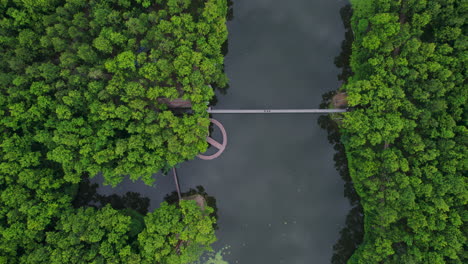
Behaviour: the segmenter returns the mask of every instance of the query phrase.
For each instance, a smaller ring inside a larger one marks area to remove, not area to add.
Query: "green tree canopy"
[[[350,263],[465,263],[467,236],[463,224],[466,219],[466,207],[468,199],[466,176],[468,151],[466,138],[467,88],[466,84],[467,60],[466,29],[467,5],[463,1],[381,0],[352,1],[353,10],[352,23],[354,41],[350,63],[354,74],[342,88],[348,95],[348,101],[354,110],[345,114],[342,125],[343,141],[346,147],[351,176],[355,187],[361,197],[365,215],[365,241],[351,259]]]
[[[225,0],[187,1],[111,0],[102,1],[92,0],[0,0],[0,136],[0,263],[140,263],[148,259],[146,238],[164,241],[160,248],[173,250],[159,262],[171,257],[172,263],[187,263],[197,258],[215,239],[210,207],[203,212],[188,201],[174,206],[165,204],[154,212],[145,216],[129,209],[118,210],[109,206],[99,209],[91,207],[74,208],[72,203],[79,182],[85,177],[103,173],[107,183],[115,185],[126,175],[152,184],[152,174],[191,158],[208,147],[205,141],[209,124],[207,104],[214,94],[210,84],[221,88],[228,82],[223,72],[223,56],[220,49],[227,37],[225,21],[227,7]],[[162,221],[159,217],[171,217],[174,221],[170,236],[179,236],[184,241],[176,249],[169,238],[147,230]],[[190,100],[192,109],[183,113],[173,113],[158,98]]]

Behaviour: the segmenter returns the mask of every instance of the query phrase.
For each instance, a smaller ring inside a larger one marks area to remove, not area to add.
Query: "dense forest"
[[[144,215],[132,209],[118,210],[107,205],[100,208],[93,206],[73,206],[79,183],[84,179],[102,173],[108,184],[117,185],[127,174],[133,179],[141,179],[149,184],[153,182],[152,174],[169,168],[205,150],[209,123],[206,105],[213,95],[211,86],[222,87],[226,85],[221,48],[227,37],[226,22],[226,0],[0,0],[0,7],[0,131],[0,263],[189,263],[197,259],[215,241],[213,209],[207,206],[202,210],[193,200],[172,204],[164,203],[153,212]],[[158,99],[183,99],[191,102],[191,110],[186,113],[169,111],[168,106]]]
[[[222,45],[227,39],[226,18],[227,0],[0,0],[0,201],[0,263],[149,263],[180,264],[194,262],[215,242],[216,211],[207,205],[202,209],[192,200],[164,202],[153,212],[119,207],[110,202],[95,205],[82,202],[78,194],[81,186],[87,179],[101,173],[108,184],[116,185],[126,176],[153,184],[153,173],[166,170],[206,150],[209,121],[206,108],[214,93],[212,87],[223,87],[228,84],[223,69]],[[341,89],[346,95],[351,111],[343,115],[340,125],[341,141],[348,163],[349,172],[364,213],[364,240],[348,262],[353,263],[468,263],[467,244],[468,196],[466,174],[468,161],[466,120],[468,116],[466,75],[468,62],[468,2],[461,0],[352,0],[351,34],[353,38],[349,77]],[[190,111],[170,111],[166,101],[182,99],[191,103]]]
[[[467,33],[468,2],[459,0],[351,0],[353,11],[351,22],[354,38],[350,63],[353,74],[341,88],[347,95],[352,112],[345,114],[341,126],[342,140],[345,146],[351,178],[360,197],[365,217],[364,222],[365,234],[363,243],[350,259],[351,263],[467,263],[467,203],[468,197],[466,175],[468,161],[466,124],[468,111],[467,99],[468,93],[466,82],[468,59],[468,40]]]

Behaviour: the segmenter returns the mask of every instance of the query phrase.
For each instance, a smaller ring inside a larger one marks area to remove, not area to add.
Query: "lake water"
[[[327,139],[327,132],[317,124],[318,115],[306,114],[249,115],[231,114],[212,115],[225,126],[228,136],[228,147],[220,157],[212,161],[194,160],[181,164],[178,170],[180,184],[183,192],[201,185],[209,195],[215,197],[218,209],[218,241],[214,246],[216,250],[228,245],[224,259],[230,263],[258,264],[283,263],[289,264],[320,263],[330,263],[333,252],[333,246],[338,240],[347,215],[351,207],[348,199],[344,197],[344,182],[335,168],[333,158],[335,151]],[[238,0],[233,3],[233,19],[228,23],[229,35],[228,51],[225,61],[225,69],[230,81],[230,87],[223,96],[218,91],[216,109],[237,108],[318,108],[324,93],[338,88],[340,84],[336,76],[341,72],[334,64],[334,59],[340,52],[345,32],[339,11],[348,1],[328,0]],[[97,192],[103,194],[122,194],[129,191],[137,192],[151,199],[150,210],[158,206],[165,196],[175,189],[172,177],[157,175],[156,188],[146,186],[141,182],[132,183],[128,179],[115,188],[101,186]],[[98,176],[92,182],[103,182]],[[219,140],[219,133],[215,132],[213,136]]]

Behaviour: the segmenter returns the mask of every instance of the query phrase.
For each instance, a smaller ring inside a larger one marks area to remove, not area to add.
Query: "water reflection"
[[[360,199],[357,194],[349,174],[348,165],[344,147],[340,140],[340,135],[337,123],[340,120],[333,120],[331,116],[321,116],[318,121],[321,128],[327,130],[329,143],[333,145],[336,152],[334,156],[335,168],[340,174],[345,183],[344,190],[344,196],[348,198],[352,207],[346,218],[345,226],[340,232],[340,237],[333,248],[332,264],[343,264],[347,262],[356,249],[362,242],[364,233],[363,218],[363,210],[360,204]],[[323,100],[322,105],[329,105],[335,92],[330,92],[323,95]]]
[[[228,0],[227,3],[228,7],[227,16],[227,21],[232,21],[234,18],[234,13],[233,4],[234,4],[232,0]]]
[[[328,140],[333,146],[336,152],[334,158],[335,168],[340,174],[345,183],[344,190],[344,196],[348,198],[352,207],[346,218],[345,226],[340,232],[340,237],[333,247],[333,255],[331,261],[334,264],[343,264],[347,262],[357,248],[362,243],[364,232],[363,213],[363,209],[360,203],[360,199],[356,192],[353,183],[349,174],[347,158],[346,158],[344,145],[341,142],[341,137],[338,125],[340,121],[339,118],[329,115],[319,116],[318,123],[321,128],[327,130],[328,134]],[[352,14],[352,10],[350,5],[345,5],[340,11],[341,16],[345,29],[345,39],[342,43],[342,51],[335,59],[335,65],[343,71],[338,75],[338,79],[344,83],[346,83],[348,79],[352,74],[350,63],[350,58],[352,50],[353,33],[351,29],[350,21]],[[337,93],[335,91],[331,91],[322,95],[322,102],[319,108],[328,108],[332,101],[333,96]]]
[[[203,256],[202,256],[200,260],[192,264],[229,264],[229,262],[223,259],[226,255],[230,255],[229,248],[230,250],[230,246],[226,246],[218,250],[212,252],[208,252]]]
[[[233,6],[234,4],[232,0],[227,0],[228,7],[226,19],[227,21],[228,22],[234,19],[234,11]],[[227,87],[221,88],[213,84],[211,84],[215,91],[217,91],[222,95],[226,95],[229,88],[229,81],[226,86]],[[221,51],[221,52],[225,58],[229,51],[229,38],[222,44]],[[210,100],[209,104],[210,106],[214,106],[218,103],[218,99],[216,95]],[[225,73],[225,65],[223,65],[223,73]]]
[[[350,58],[352,51],[352,45],[354,37],[353,32],[351,26],[351,22],[352,10],[351,5],[348,4],[340,9],[340,13],[343,23],[345,30],[345,38],[341,45],[341,53],[336,57],[334,62],[337,67],[342,69],[342,73],[338,75],[338,79],[346,84],[348,78],[352,75],[352,72],[350,64]]]
[[[96,192],[99,186],[97,183],[91,183],[88,177],[84,177],[84,178],[80,183],[78,187],[78,191],[76,196],[73,201],[73,206],[76,208],[89,206],[88,207],[102,208],[109,203],[114,209],[118,210],[127,209],[131,209],[143,215],[144,215],[148,212],[148,208],[150,203],[150,199],[146,197],[141,197],[140,193],[132,192],[127,192],[123,195],[111,194],[113,195],[102,195]]]

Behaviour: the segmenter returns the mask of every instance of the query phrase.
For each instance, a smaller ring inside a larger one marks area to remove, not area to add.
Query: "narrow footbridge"
[[[211,114],[277,114],[300,113],[324,114],[339,113],[348,112],[348,109],[212,109],[210,106],[207,111],[207,112]],[[225,129],[223,125],[218,121],[210,117],[211,122],[220,129],[223,138],[221,144],[209,136],[207,136],[207,143],[212,146],[218,150],[215,154],[209,155],[200,154],[196,156],[204,160],[211,160],[216,158],[220,156],[226,148],[227,144],[227,134]]]
[[[336,113],[340,113],[347,112],[347,109],[212,109],[211,107],[206,111],[211,114],[273,114],[296,113],[315,113],[319,114]]]
[[[207,111],[207,112],[211,114],[278,114],[299,113],[308,114],[306,113],[315,114],[325,114],[340,113],[347,112],[349,109],[212,109],[210,106]],[[223,125],[218,121],[210,117],[211,124],[212,123],[220,129],[222,136],[222,143],[219,143],[209,136],[207,136],[207,143],[212,146],[218,150],[215,154],[209,155],[200,154],[196,156],[203,160],[212,160],[218,157],[223,153],[226,148],[227,144],[227,134],[225,129]],[[173,167],[173,174],[179,199],[179,201],[182,199],[176,171]]]

